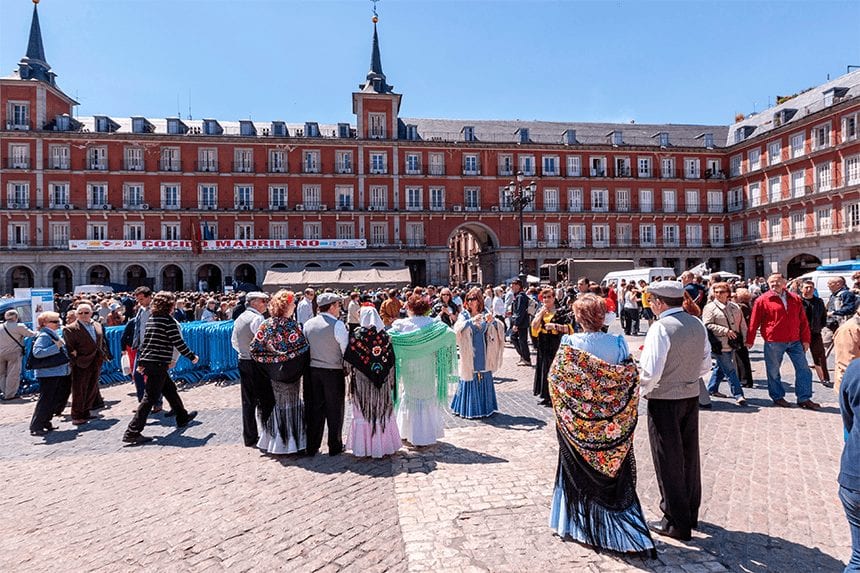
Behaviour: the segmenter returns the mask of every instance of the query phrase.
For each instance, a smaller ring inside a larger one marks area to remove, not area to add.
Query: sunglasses
[[[89,311],[82,311],[80,310],[76,312],[78,313],[76,314],[81,315],[86,315],[93,314]]]
[[[726,290],[715,290],[714,293],[717,294],[722,294],[727,293],[730,291]]]
[[[60,321],[58,320],[49,320],[48,323],[56,324],[60,324]]]

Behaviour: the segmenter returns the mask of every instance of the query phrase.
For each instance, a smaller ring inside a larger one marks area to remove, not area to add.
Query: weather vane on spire
[[[378,22],[378,15],[376,7],[376,5],[379,0],[370,0],[373,4],[373,16],[372,20],[374,24]]]

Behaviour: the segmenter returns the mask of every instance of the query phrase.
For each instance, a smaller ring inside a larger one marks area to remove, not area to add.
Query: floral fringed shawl
[[[394,352],[390,337],[384,330],[377,330],[376,326],[356,327],[350,334],[349,344],[344,356],[345,361],[355,367],[351,377],[350,396],[361,412],[363,417],[372,425],[372,436],[379,430],[384,433],[387,422],[393,411],[394,369]]]
[[[556,420],[559,448],[558,484],[563,490],[566,513],[591,547],[638,552],[651,551],[652,557],[656,555],[636,491],[636,466],[633,451],[633,436],[638,417],[638,371],[630,358],[622,364],[610,364],[582,350],[563,344],[555,357],[548,376],[549,388]]]

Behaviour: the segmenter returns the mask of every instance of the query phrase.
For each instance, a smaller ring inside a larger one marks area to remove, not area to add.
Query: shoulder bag
[[[69,363],[70,360],[66,352],[65,348],[61,348],[59,353],[44,357],[38,358],[33,355],[33,350],[38,337],[35,338],[26,360],[25,369],[30,370],[51,368]],[[53,339],[49,334],[48,336]]]

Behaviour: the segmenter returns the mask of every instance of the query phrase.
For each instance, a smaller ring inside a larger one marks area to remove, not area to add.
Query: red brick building
[[[394,92],[383,72],[375,23],[370,72],[352,97],[354,120],[336,124],[147,118],[73,117],[75,102],[60,90],[45,56],[35,7],[27,51],[13,75],[0,79],[0,138],[3,155],[0,188],[0,292],[23,286],[53,286],[59,293],[87,283],[152,284],[157,288],[191,289],[203,281],[217,289],[228,279],[260,283],[268,269],[409,267],[416,283],[497,282],[518,273],[519,223],[505,190],[518,171],[534,186],[534,200],[524,212],[525,267],[533,275],[541,264],[564,258],[631,258],[641,265],[668,265],[680,271],[699,263],[749,276],[778,269],[793,275],[819,263],[860,256],[860,140],[860,71],[852,72],[730,126],[616,124],[408,119],[399,116],[401,94]]]

